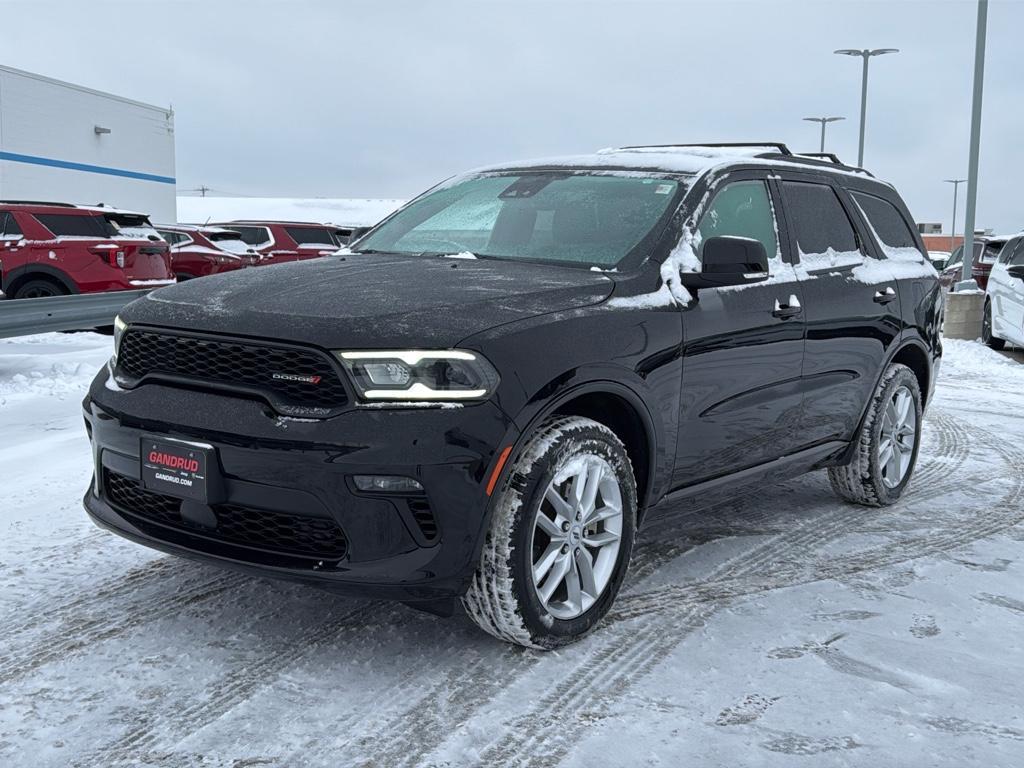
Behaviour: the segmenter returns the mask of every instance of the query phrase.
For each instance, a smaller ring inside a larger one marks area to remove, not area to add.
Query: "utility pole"
[[[207,190],[208,191],[210,191],[210,188],[204,185],[202,185],[197,189],[201,194],[201,196],[205,198]]]
[[[863,167],[864,148],[865,140],[866,110],[868,77],[868,66],[870,57],[899,52],[899,49],[891,48],[884,48],[880,49],[840,49],[833,52],[837,54],[862,57],[863,62],[860,119],[860,128],[858,156],[858,166]]]
[[[982,105],[988,0],[978,0],[971,123],[965,223],[962,280],[956,287],[957,291],[977,289],[977,285],[971,277],[974,258],[974,231],[975,225]]]
[[[826,125],[831,122],[839,121],[845,119],[845,117],[806,117],[802,120],[813,122],[819,122],[821,126],[820,152],[825,153],[825,139]]]
[[[944,183],[950,183],[954,185],[953,208],[953,213],[950,232],[950,251],[955,250],[954,239],[955,241],[955,224],[957,211],[958,193],[959,184],[964,183],[966,179],[945,179]]]

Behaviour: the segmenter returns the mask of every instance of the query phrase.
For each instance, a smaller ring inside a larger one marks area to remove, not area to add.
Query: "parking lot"
[[[842,764],[855,752],[859,764],[1019,766],[1024,734],[1019,698],[1024,607],[1019,588],[1024,566],[1024,367],[973,342],[948,342],[936,396],[928,411],[918,472],[902,502],[880,511],[837,503],[822,473],[724,498],[659,508],[648,520],[634,553],[624,593],[599,631],[576,645],[548,654],[506,646],[479,633],[463,615],[447,621],[391,604],[350,600],[309,589],[240,576],[152,552],[94,528],[80,506],[91,466],[78,403],[89,380],[109,354],[109,336],[53,334],[0,342],[0,472],[6,483],[0,520],[0,637],[0,763],[44,766],[436,765],[733,765],[740,752],[763,766]]]

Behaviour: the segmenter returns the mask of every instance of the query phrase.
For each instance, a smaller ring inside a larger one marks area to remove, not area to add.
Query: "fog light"
[[[403,476],[389,475],[357,475],[353,477],[356,488],[361,491],[389,493],[414,493],[423,491],[422,485],[415,479]]]

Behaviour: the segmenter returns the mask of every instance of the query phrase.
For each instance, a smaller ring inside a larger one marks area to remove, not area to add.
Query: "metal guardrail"
[[[128,303],[147,294],[149,290],[132,290],[13,300],[0,300],[0,339],[48,332],[86,329],[112,325],[116,314]]]

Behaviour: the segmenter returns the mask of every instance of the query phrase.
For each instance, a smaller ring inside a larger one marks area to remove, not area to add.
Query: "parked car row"
[[[81,206],[62,202],[0,201],[0,290],[5,298],[38,298],[58,295],[158,287],[179,281],[251,267],[317,258],[337,250],[351,238],[354,228],[303,222],[265,221],[240,221],[201,225],[169,224],[152,225],[146,214],[102,206]]]

